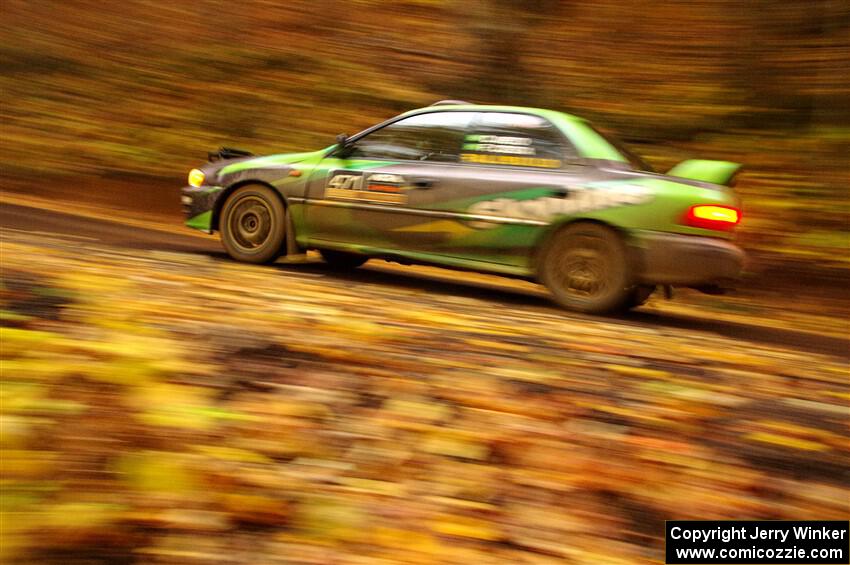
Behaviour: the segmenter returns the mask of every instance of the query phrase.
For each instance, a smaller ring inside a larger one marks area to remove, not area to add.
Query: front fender
[[[285,208],[289,206],[286,194],[272,183],[252,175],[242,175],[243,178],[235,180],[225,188],[217,193],[211,207],[210,229],[210,233],[219,229],[219,222],[222,209],[228,197],[236,190],[244,186],[255,184],[259,184],[267,186],[275,191],[280,198]]]
[[[539,270],[548,250],[549,244],[555,234],[571,225],[578,223],[594,223],[609,229],[617,234],[625,245],[628,259],[632,268],[636,268],[640,256],[636,253],[635,243],[630,233],[613,224],[591,216],[574,216],[572,217],[565,217],[546,226],[539,236],[530,260],[530,269],[534,276],[539,278]]]

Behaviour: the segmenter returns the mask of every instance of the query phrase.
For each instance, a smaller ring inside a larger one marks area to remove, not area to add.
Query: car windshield
[[[655,172],[651,165],[642,158],[627,147],[617,138],[613,135],[605,132],[593,126],[589,126],[602,137],[627,159],[630,167],[634,170],[649,172]]]

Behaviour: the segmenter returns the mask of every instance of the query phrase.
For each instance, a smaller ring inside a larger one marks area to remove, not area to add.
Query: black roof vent
[[[461,100],[454,100],[450,99],[449,100],[445,100],[437,101],[429,106],[452,105],[468,105],[471,103]]]

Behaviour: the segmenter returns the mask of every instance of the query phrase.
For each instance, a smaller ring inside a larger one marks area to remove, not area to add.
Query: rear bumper
[[[651,284],[664,284],[684,286],[694,286],[715,285],[721,287],[731,287],[739,277],[743,268],[745,257],[744,251],[729,241],[714,238],[646,231],[635,234],[635,246],[638,257],[637,271],[640,282]]]

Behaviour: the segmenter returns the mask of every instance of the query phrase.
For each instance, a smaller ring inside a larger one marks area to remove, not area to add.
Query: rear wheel
[[[262,185],[248,185],[238,189],[229,196],[222,209],[220,227],[222,244],[229,255],[239,261],[253,263],[268,263],[273,261],[281,254],[285,238],[284,207],[279,196],[270,188]]]
[[[625,246],[617,233],[602,225],[590,223],[577,223],[569,226],[553,235],[543,256],[540,271],[541,281],[547,286],[557,302],[568,309],[581,312],[599,314],[620,310],[626,307],[633,287]]]
[[[334,268],[345,269],[351,269],[359,267],[368,261],[369,256],[340,251],[322,249],[320,253],[325,262]]]

